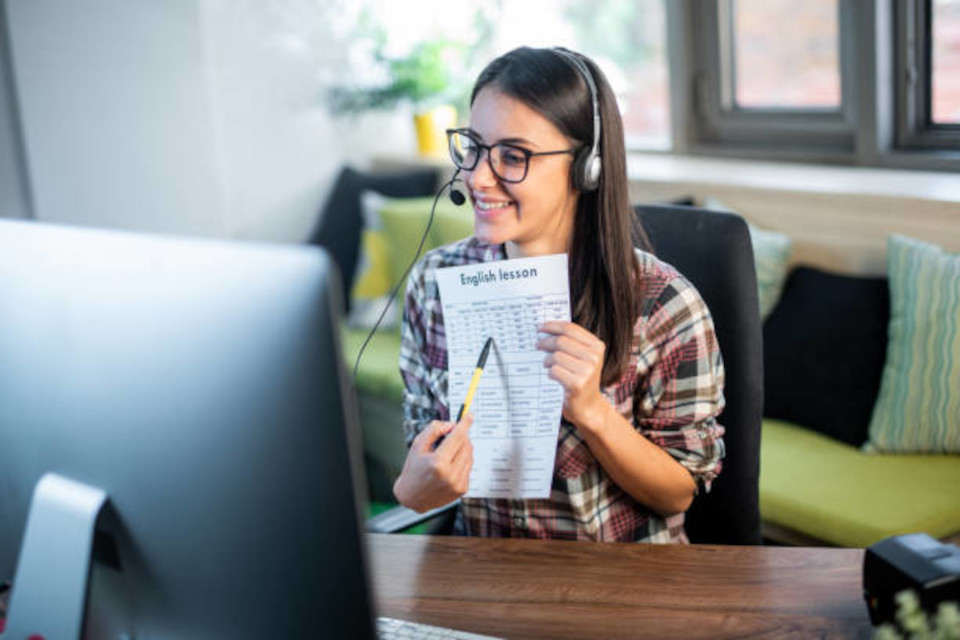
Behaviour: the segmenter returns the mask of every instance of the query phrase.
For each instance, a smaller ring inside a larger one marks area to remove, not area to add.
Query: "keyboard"
[[[384,617],[377,617],[377,635],[380,640],[501,640],[492,636],[483,635],[419,623]]]

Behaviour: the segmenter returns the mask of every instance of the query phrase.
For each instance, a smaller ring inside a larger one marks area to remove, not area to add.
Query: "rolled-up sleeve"
[[[698,291],[680,275],[669,281],[655,301],[641,341],[637,367],[639,404],[636,408],[636,425],[640,433],[664,449],[691,473],[700,488],[708,491],[712,481],[720,472],[724,454],[723,427],[715,420],[724,408],[723,388],[725,373],[711,315]]]

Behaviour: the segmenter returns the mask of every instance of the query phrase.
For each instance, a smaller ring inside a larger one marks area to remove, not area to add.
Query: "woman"
[[[466,535],[685,543],[684,514],[699,489],[707,489],[719,470],[723,453],[722,428],[714,420],[723,408],[723,368],[710,314],[698,293],[676,270],[633,245],[647,246],[628,199],[622,123],[613,93],[598,67],[584,56],[562,49],[518,48],[491,62],[478,78],[471,97],[470,128],[451,132],[451,149],[474,208],[474,237],[428,252],[412,270],[407,286],[400,365],[405,384],[404,423],[410,450],[393,492],[401,503],[419,511],[441,506],[465,494],[472,462],[469,414],[458,423],[449,422],[446,345],[436,279],[437,268],[521,257],[568,253],[573,322],[549,322],[539,327],[548,375],[564,387],[564,401],[551,496],[542,500],[464,499],[455,528]]]

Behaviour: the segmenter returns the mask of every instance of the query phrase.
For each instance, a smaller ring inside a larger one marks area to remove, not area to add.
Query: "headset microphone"
[[[454,205],[459,206],[463,205],[466,201],[466,196],[460,191],[453,187],[453,183],[459,181],[457,177],[460,171],[458,168],[450,183],[451,185],[449,195],[450,199]]]

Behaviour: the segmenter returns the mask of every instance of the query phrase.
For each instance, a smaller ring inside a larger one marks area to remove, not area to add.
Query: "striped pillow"
[[[940,247],[903,236],[891,235],[888,241],[888,271],[891,299],[891,316],[888,334],[888,349],[879,395],[873,412],[866,449],[875,451],[898,452],[960,453],[960,256],[944,252]]]
[[[761,322],[765,321],[780,300],[787,275],[789,261],[792,248],[792,241],[790,237],[783,233],[761,229],[748,222],[748,228],[753,248],[757,282]]]

